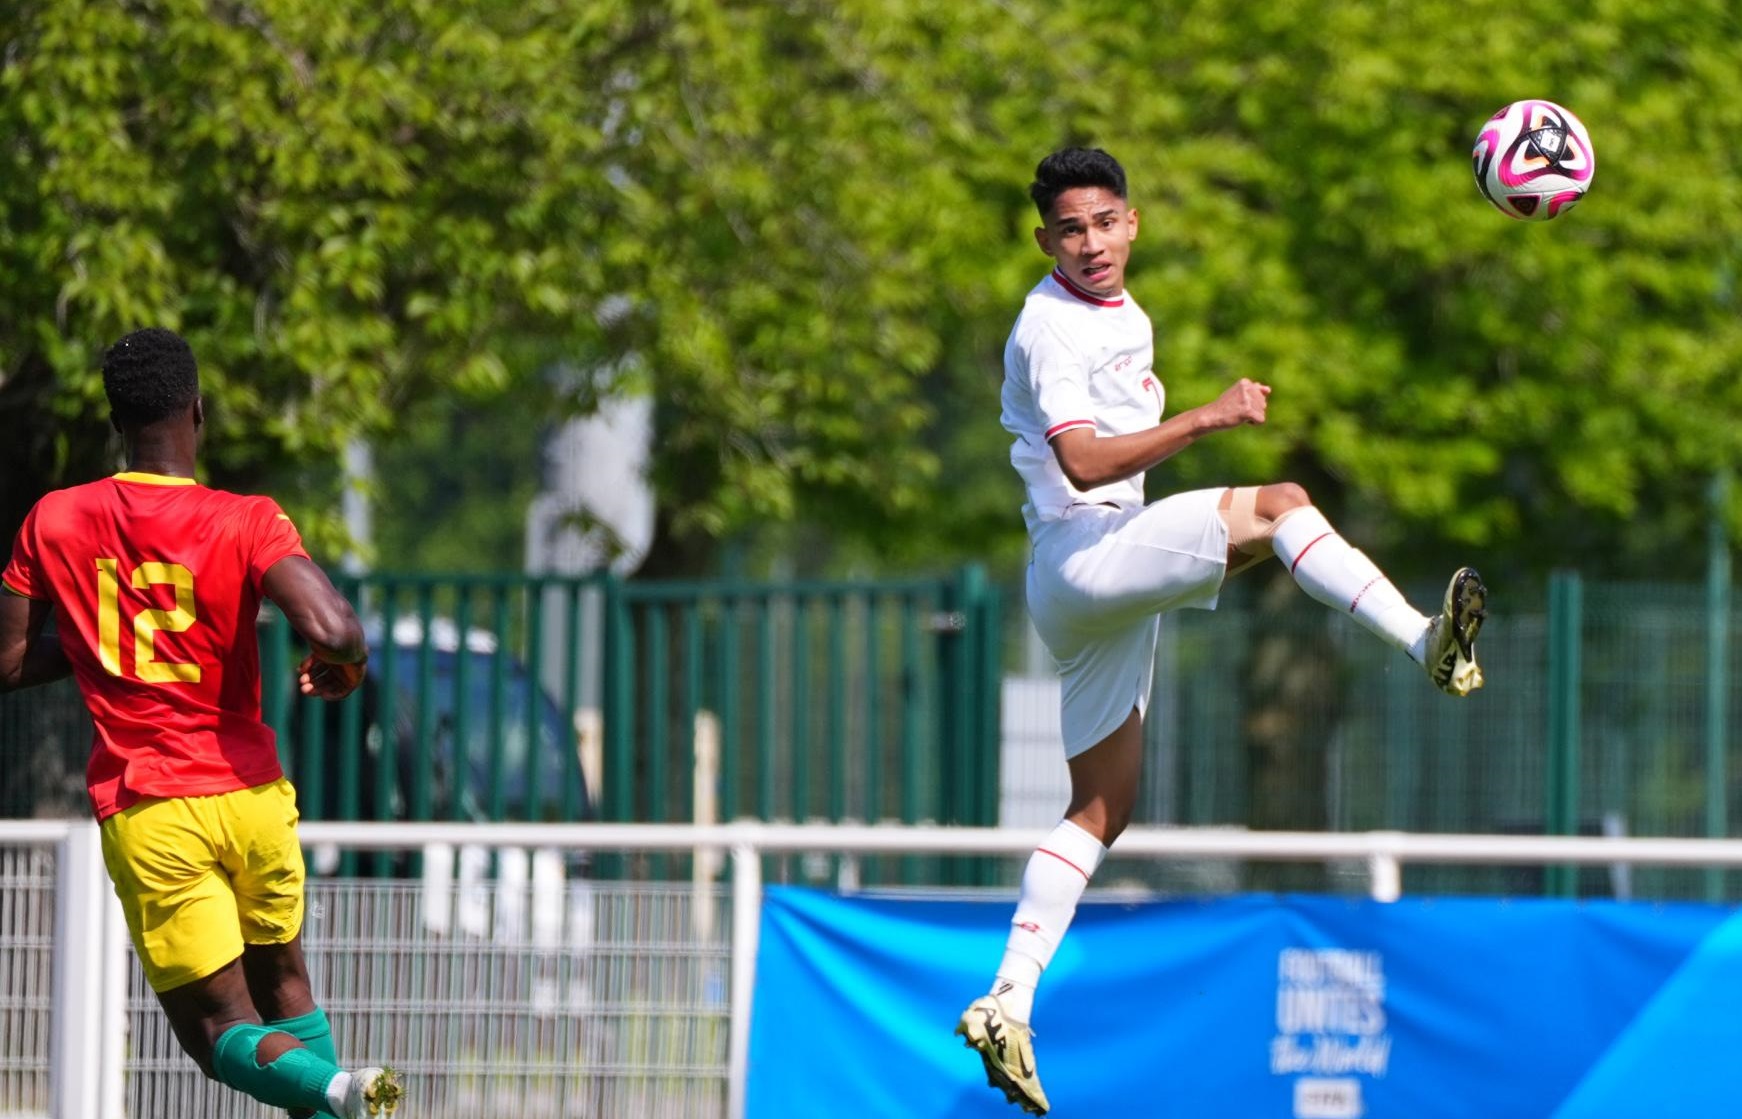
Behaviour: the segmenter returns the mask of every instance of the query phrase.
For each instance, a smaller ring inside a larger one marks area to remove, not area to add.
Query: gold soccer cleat
[[[1441,614],[1430,621],[1425,669],[1436,686],[1450,695],[1467,696],[1483,685],[1483,675],[1475,659],[1474,642],[1486,616],[1486,589],[1478,573],[1471,567],[1461,567],[1455,572],[1447,589]]]
[[[1037,1077],[1032,1043],[1033,1031],[1025,1024],[1009,1020],[995,996],[987,995],[975,1000],[963,1013],[954,1033],[963,1037],[965,1046],[978,1052],[984,1064],[989,1086],[1002,1090],[1009,1101],[1027,1113],[1037,1116],[1046,1115],[1050,1105]]]

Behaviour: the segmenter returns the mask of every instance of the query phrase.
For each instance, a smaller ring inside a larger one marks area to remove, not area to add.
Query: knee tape
[[[1259,559],[1266,558],[1273,554],[1270,542],[1276,521],[1256,515],[1256,508],[1259,487],[1238,487],[1232,489],[1229,508],[1220,511],[1228,530],[1230,546],[1241,553]]]

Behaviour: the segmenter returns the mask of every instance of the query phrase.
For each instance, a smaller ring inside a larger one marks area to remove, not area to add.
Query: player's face
[[[1054,259],[1069,280],[1090,293],[1107,298],[1123,293],[1125,268],[1138,228],[1138,212],[1115,194],[1101,187],[1078,187],[1060,194],[1045,225],[1034,232],[1040,248]]]

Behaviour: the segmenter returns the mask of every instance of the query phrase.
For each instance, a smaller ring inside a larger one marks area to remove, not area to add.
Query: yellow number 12
[[[149,609],[140,611],[134,619],[135,676],[145,683],[198,683],[201,679],[201,666],[196,663],[160,662],[155,659],[155,633],[185,631],[197,620],[192,572],[178,563],[144,562],[133,570],[130,582],[136,590],[155,585],[169,585],[175,588],[175,608],[167,610]],[[120,572],[119,560],[99,557],[95,562],[97,570],[99,658],[105,670],[116,676],[122,675],[120,656],[121,613],[119,604]]]

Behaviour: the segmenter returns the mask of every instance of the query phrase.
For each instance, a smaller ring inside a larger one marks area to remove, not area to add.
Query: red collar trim
[[[1116,299],[1108,300],[1097,296],[1082,289],[1069,280],[1061,270],[1056,268],[1052,273],[1052,278],[1071,295],[1084,302],[1092,305],[1109,308],[1122,306],[1124,302],[1123,295]]]

